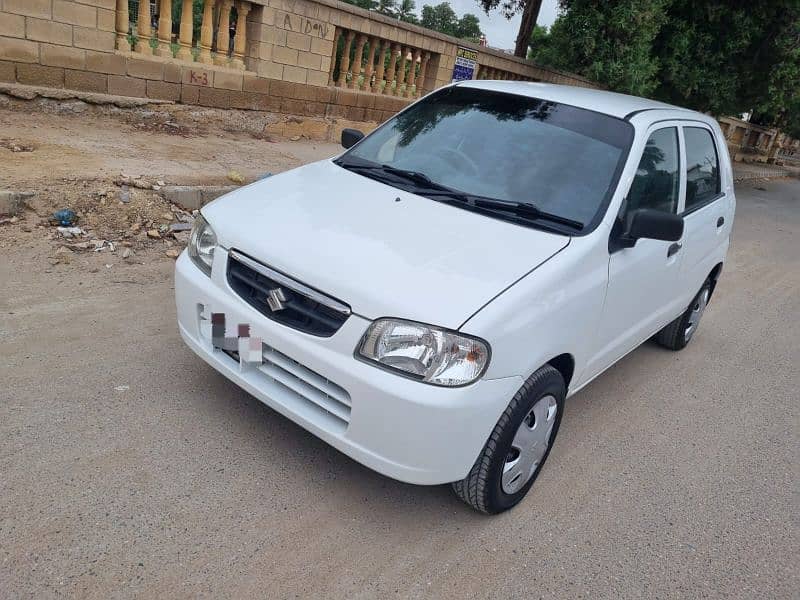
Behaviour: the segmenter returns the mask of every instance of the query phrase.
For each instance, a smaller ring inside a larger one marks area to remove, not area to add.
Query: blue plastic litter
[[[53,219],[57,221],[60,225],[65,226],[70,226],[77,220],[77,216],[75,212],[71,209],[61,209],[53,213]]]

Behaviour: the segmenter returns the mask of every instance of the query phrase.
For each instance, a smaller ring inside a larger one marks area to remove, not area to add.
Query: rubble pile
[[[50,258],[52,264],[70,264],[78,253],[93,253],[112,254],[126,261],[133,261],[139,251],[152,250],[161,252],[163,256],[175,259],[188,243],[193,222],[197,211],[189,211],[165,199],[158,192],[167,184],[162,180],[130,176],[123,173],[111,180],[94,180],[66,179],[52,182],[28,199],[25,214],[2,219],[0,225],[19,223],[24,231],[44,230],[56,246]]]

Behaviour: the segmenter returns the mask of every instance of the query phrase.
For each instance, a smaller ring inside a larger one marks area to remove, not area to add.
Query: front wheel
[[[518,504],[530,489],[545,463],[558,431],[563,412],[566,387],[562,375],[551,366],[545,365],[531,376],[517,393],[501,416],[480,455],[466,478],[452,484],[455,493],[465,502],[477,510],[489,514],[498,514]]]
[[[689,343],[699,326],[700,320],[704,313],[711,295],[711,280],[706,281],[686,311],[656,334],[655,339],[662,346],[675,351],[681,350]]]

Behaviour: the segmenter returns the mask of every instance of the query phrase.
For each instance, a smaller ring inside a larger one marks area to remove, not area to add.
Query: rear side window
[[[689,211],[715,198],[720,193],[720,188],[719,160],[710,130],[704,128],[694,127],[684,127],[684,135],[686,150],[686,180],[687,184],[685,210]]]
[[[653,132],[648,139],[623,209],[623,215],[628,226],[628,220],[633,211],[644,208],[675,213],[677,209],[679,190],[679,157],[677,127],[668,127]]]

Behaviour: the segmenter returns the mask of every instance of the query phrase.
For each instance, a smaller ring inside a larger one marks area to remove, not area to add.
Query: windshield
[[[563,218],[556,226],[584,231],[601,218],[633,137],[633,127],[623,120],[588,110],[534,98],[456,86],[435,93],[395,117],[362,141],[336,162],[342,166],[380,166],[388,175],[382,180],[397,187],[407,187],[406,182],[391,179],[401,170],[416,175],[410,182],[416,193],[438,200],[447,195],[443,189],[519,205],[530,205],[537,209],[536,219],[517,210],[512,220],[519,221],[521,215],[534,221],[556,216]],[[426,194],[429,188],[439,188],[438,194]]]

